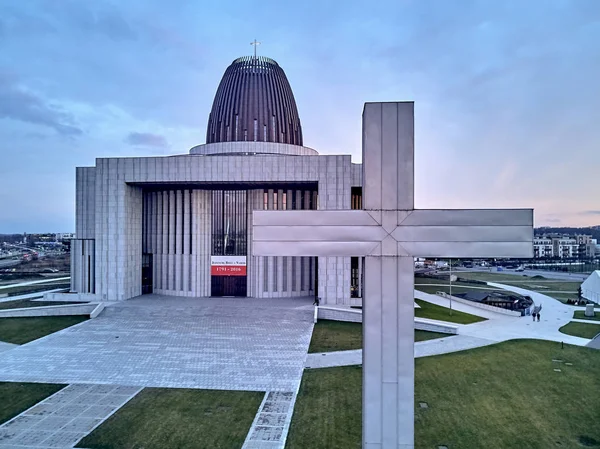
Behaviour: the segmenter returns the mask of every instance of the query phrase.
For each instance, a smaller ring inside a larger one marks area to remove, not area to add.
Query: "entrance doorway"
[[[142,254],[142,271],[141,275],[142,279],[142,294],[151,294],[153,291],[153,279],[152,275],[153,271],[153,254]]]
[[[211,276],[211,296],[222,297],[226,296],[245,297],[247,296],[247,276],[226,276]]]

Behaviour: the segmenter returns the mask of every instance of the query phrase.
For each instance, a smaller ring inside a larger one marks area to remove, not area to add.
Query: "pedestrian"
[[[316,296],[315,297],[313,304],[314,306],[315,304],[318,308],[320,302],[320,298]]]
[[[537,320],[539,323],[540,319],[540,314],[538,310],[537,316]]]
[[[535,322],[536,318],[536,313],[534,312],[532,312],[533,322]]]

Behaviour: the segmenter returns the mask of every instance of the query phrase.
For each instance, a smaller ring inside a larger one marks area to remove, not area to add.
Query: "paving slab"
[[[79,385],[68,386],[37,404],[0,426],[0,449],[8,449],[16,447],[23,449],[34,448],[38,449],[47,448],[70,448],[124,405],[140,391],[142,387],[121,387],[105,389],[103,393],[98,393],[93,385]],[[110,407],[98,405],[109,397],[115,405]]]
[[[295,391],[300,381],[313,326],[313,314],[312,299],[275,299],[175,298],[156,295],[147,295],[142,297],[109,305],[100,316],[0,354],[0,381],[101,384],[259,391]],[[106,399],[100,406],[111,406],[110,399]]]

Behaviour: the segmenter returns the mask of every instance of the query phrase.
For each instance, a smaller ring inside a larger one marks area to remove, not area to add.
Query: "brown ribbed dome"
[[[206,143],[212,143],[234,141],[263,141],[302,145],[303,141],[300,120],[292,91],[284,71],[274,60],[264,57],[250,57],[237,58],[226,70],[217,90],[208,121]]]

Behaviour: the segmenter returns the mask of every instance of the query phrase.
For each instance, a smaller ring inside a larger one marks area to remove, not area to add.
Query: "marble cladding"
[[[351,187],[357,181],[356,164],[352,164],[350,155],[293,156],[275,155],[239,156],[235,155],[219,156],[183,155],[167,157],[126,158],[97,158],[95,167],[77,168],[77,239],[95,239],[95,259],[94,263],[95,283],[94,290],[100,300],[122,300],[141,295],[142,226],[143,198],[142,189],[144,185],[157,184],[189,183],[202,189],[202,184],[227,183],[260,183],[317,182],[319,192],[318,209],[350,209]],[[319,257],[318,292],[322,304],[350,304],[350,257]],[[207,260],[202,256],[197,259],[154,262],[154,275],[163,278],[176,270],[184,271],[191,263],[195,288],[188,292],[190,296],[204,296],[209,294],[210,282],[201,279],[206,273]],[[249,251],[249,295],[260,295],[264,261],[256,261]],[[210,223],[200,215],[196,224],[195,245],[210,231]],[[289,280],[293,262],[278,257],[278,271],[286,264]],[[177,289],[160,287],[156,292],[168,294]],[[283,284],[277,293],[266,291],[271,296],[282,297]],[[200,201],[201,191],[194,191],[194,201]],[[283,282],[283,272],[277,272],[278,283]],[[73,273],[79,271],[78,262],[74,262]],[[253,201],[262,201],[258,196]]]

